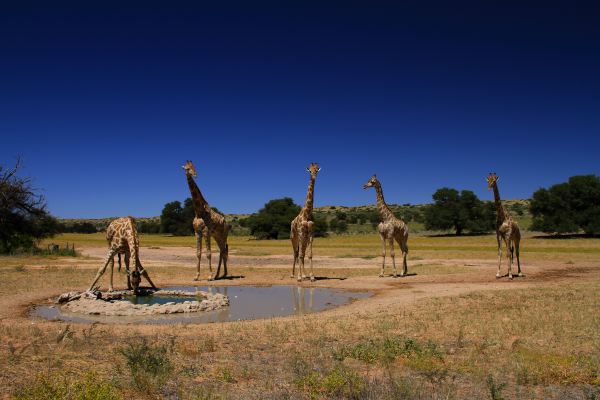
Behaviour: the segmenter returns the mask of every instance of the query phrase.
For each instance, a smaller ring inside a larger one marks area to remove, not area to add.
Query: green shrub
[[[131,341],[118,350],[126,359],[128,368],[135,386],[138,390],[148,390],[156,385],[160,386],[165,382],[172,370],[172,366],[169,357],[169,349],[166,345],[150,346],[145,338]]]
[[[50,375],[39,375],[31,382],[27,386],[16,391],[14,398],[18,400],[55,400],[116,400],[123,399],[110,382],[101,380],[94,372],[73,380],[66,375],[62,374]]]

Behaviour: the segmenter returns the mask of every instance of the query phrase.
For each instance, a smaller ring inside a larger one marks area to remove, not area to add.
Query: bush
[[[36,377],[34,381],[27,384],[27,386],[19,390],[15,393],[14,398],[18,400],[58,399],[71,400],[117,400],[122,398],[110,382],[103,381],[94,373],[89,373],[81,378],[73,380],[63,374],[59,375],[40,375]]]
[[[250,229],[250,233],[258,239],[289,239],[290,235],[290,223],[296,217],[300,210],[300,206],[294,204],[292,198],[286,197],[286,198],[271,200],[257,213],[253,214],[245,220],[245,225]]]
[[[473,233],[479,233],[493,230],[495,226],[495,217],[493,203],[484,204],[472,191],[464,190],[459,193],[456,189],[448,188],[440,188],[432,195],[434,203],[426,207],[424,213],[425,228],[429,230],[446,230],[453,229],[458,236],[467,230]]]
[[[588,234],[600,234],[600,178],[594,175],[572,176],[568,182],[554,185],[547,189],[541,188],[533,194],[533,198],[530,204],[530,210],[533,216],[532,230],[553,233],[563,233],[583,231]]]
[[[134,384],[138,390],[148,390],[152,388],[156,385],[160,386],[165,382],[172,369],[171,363],[168,354],[169,350],[167,346],[150,346],[145,338],[141,338],[130,342],[118,351],[126,358],[128,367]]]

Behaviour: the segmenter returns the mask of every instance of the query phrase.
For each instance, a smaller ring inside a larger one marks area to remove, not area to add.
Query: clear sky
[[[436,189],[443,186],[473,190],[481,199],[492,199],[484,181],[488,171],[498,172],[503,198],[527,198],[538,188],[563,181],[575,174],[600,174],[600,10],[588,2],[513,2],[345,1],[341,2],[123,1],[22,1],[3,1],[0,6],[0,163],[7,166],[21,154],[25,164],[24,171],[45,194],[50,211],[60,217],[157,216],[165,203],[190,196],[181,165],[190,158],[198,169],[197,183],[211,204],[228,213],[254,212],[270,199],[288,196],[302,204],[308,182],[307,165],[314,160],[323,166],[316,183],[315,206],[373,204],[375,192],[362,190],[362,184],[377,172],[389,203],[426,203]]]

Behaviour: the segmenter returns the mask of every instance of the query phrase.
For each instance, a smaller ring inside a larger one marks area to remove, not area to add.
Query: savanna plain
[[[497,257],[495,235],[457,237],[416,235],[409,238],[409,277],[391,278],[391,258],[386,258],[386,277],[378,277],[381,260],[381,244],[377,235],[349,235],[314,239],[315,282],[298,283],[290,277],[292,258],[290,241],[260,241],[245,237],[230,237],[229,275],[237,277],[209,283],[213,285],[296,285],[370,291],[373,296],[322,312],[266,319],[203,324],[81,324],[30,318],[32,306],[51,303],[59,294],[73,290],[84,291],[90,283],[107,252],[104,234],[65,234],[51,240],[56,244],[75,243],[77,256],[53,256],[25,255],[0,257],[0,396],[4,398],[34,399],[47,398],[94,399],[163,398],[173,399],[330,398],[384,399],[547,399],[600,399],[600,238],[569,237],[559,239],[527,233],[521,241],[521,260],[525,277],[496,279]],[[196,258],[194,238],[141,235],[141,260],[156,285],[207,285],[208,281],[194,282]],[[115,273],[115,287],[125,288],[125,274]],[[206,259],[202,260],[202,276],[208,276]],[[108,273],[101,280],[102,288],[108,287]],[[213,243],[213,265],[219,258]],[[400,266],[400,252],[396,247],[396,263]],[[502,273],[507,273],[504,259]]]

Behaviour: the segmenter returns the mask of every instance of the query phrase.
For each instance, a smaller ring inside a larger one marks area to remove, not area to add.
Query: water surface
[[[177,323],[205,323],[267,318],[291,315],[301,315],[330,309],[347,303],[355,299],[370,297],[370,292],[358,292],[327,288],[311,288],[295,286],[214,286],[207,287],[185,286],[164,287],[168,290],[177,290],[194,291],[199,290],[227,295],[230,300],[230,306],[220,310],[208,312],[178,314],[124,317],[94,316],[62,312],[58,306],[38,306],[32,312],[32,316],[74,322],[89,323],[93,322],[114,323],[148,323],[152,324]],[[139,296],[120,301],[131,301],[137,304],[163,304],[169,302],[182,302],[196,299],[192,297],[160,296]]]

